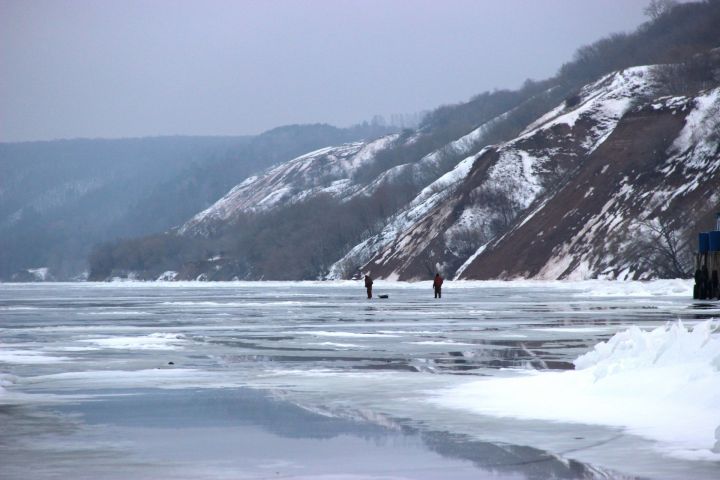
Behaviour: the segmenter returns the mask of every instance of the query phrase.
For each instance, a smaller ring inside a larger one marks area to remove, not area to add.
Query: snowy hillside
[[[612,134],[584,161],[583,166],[557,193],[543,200],[532,213],[513,225],[511,230],[468,261],[458,275],[462,278],[528,277],[541,278],[646,278],[651,271],[647,255],[657,240],[654,235],[662,230],[679,239],[693,233],[699,219],[715,211],[720,204],[720,87],[694,97],[668,97],[646,102],[626,114]]]
[[[351,178],[354,172],[371,162],[378,151],[384,149],[396,139],[398,135],[389,135],[369,143],[359,142],[350,143],[335,147],[326,147],[295,158],[261,174],[250,177],[235,187],[217,202],[191,219],[178,230],[181,235],[207,235],[213,231],[214,226],[230,221],[239,214],[272,209],[316,195],[327,194],[341,199],[359,190],[360,186],[353,182]]]
[[[212,234],[217,226],[222,226],[244,213],[268,211],[322,195],[329,195],[343,202],[359,196],[370,196],[381,188],[400,182],[407,182],[417,185],[425,185],[437,178],[443,155],[463,155],[472,150],[481,140],[491,121],[481,126],[464,136],[414,162],[398,165],[382,171],[378,176],[368,182],[357,179],[357,174],[375,162],[378,153],[391,147],[398,141],[413,142],[413,138],[400,140],[398,135],[389,135],[372,142],[357,142],[334,147],[327,147],[305,154],[246,180],[235,187],[222,198],[180,227],[178,234],[207,236]]]
[[[532,205],[554,191],[558,183],[567,179],[580,169],[585,161],[612,133],[621,119],[637,100],[653,94],[652,76],[648,67],[637,67],[609,75],[582,89],[573,105],[566,101],[527,127],[519,137],[507,143],[487,148],[462,162],[454,170],[427,188],[403,211],[396,215],[383,232],[355,247],[343,261],[354,258],[378,276],[389,278],[422,278],[439,269],[450,275],[465,269],[463,264],[525,214]]]

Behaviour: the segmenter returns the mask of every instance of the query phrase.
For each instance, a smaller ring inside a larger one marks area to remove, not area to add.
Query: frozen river
[[[649,283],[588,281],[584,282],[446,282],[442,300],[433,299],[431,284],[375,283],[375,293],[390,297],[368,301],[359,282],[24,284],[0,284],[0,479],[94,478],[170,478],[417,479],[627,478],[720,479],[720,361],[719,304],[692,302],[689,281],[661,281]]]

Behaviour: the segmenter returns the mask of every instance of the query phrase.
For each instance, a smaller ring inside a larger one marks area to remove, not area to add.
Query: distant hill
[[[211,204],[231,187],[253,173],[312,149],[387,133],[393,129],[370,125],[343,129],[321,124],[280,127],[254,137],[167,137],[107,140],[84,139],[0,144],[0,280],[42,278],[28,271],[47,267],[45,279],[67,279],[79,276],[88,269],[87,259],[93,244],[166,230]]]

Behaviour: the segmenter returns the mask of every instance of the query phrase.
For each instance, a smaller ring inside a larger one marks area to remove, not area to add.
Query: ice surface
[[[645,478],[717,479],[718,336],[708,318],[720,316],[720,305],[692,301],[690,280],[667,280],[648,282],[582,281],[446,281],[443,298],[434,300],[429,281],[416,283],[377,281],[376,291],[389,294],[389,300],[366,300],[362,282],[160,282],[60,284],[0,284],[0,403],[32,409],[75,404],[81,413],[99,408],[112,398],[131,398],[142,412],[157,391],[170,392],[182,403],[201,390],[210,399],[244,387],[269,392],[310,412],[402,429],[408,427],[458,438],[458,446],[450,455],[477,452],[476,462],[488,461],[485,448],[468,442],[482,442],[494,450],[538,448],[544,458],[559,458],[561,462],[577,461]],[[20,437],[28,449],[44,437],[36,423],[28,423],[11,408],[10,414],[26,431]],[[114,438],[103,416],[96,427],[94,453]],[[78,440],[72,431],[48,449]],[[509,474],[526,478],[531,467],[512,468]],[[28,457],[50,462],[44,454],[29,450]],[[144,439],[129,448],[147,454]],[[81,466],[98,456],[78,453]],[[283,418],[268,418],[272,425],[283,425]],[[198,405],[197,419],[210,411]],[[173,450],[176,439],[164,436]],[[199,470],[196,478],[213,478]],[[196,418],[177,418],[181,425]],[[0,427],[0,443],[8,440]],[[667,325],[679,317],[684,323]],[[227,416],[228,429],[235,417]]]

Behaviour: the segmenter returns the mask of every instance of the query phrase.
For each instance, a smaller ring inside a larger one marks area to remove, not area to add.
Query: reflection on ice
[[[248,389],[182,391],[132,390],[129,395],[115,395],[83,405],[67,405],[57,410],[60,415],[53,416],[22,408],[0,409],[0,419],[5,423],[4,436],[13,440],[6,450],[9,455],[3,466],[4,478],[22,478],[27,472],[23,465],[33,464],[33,478],[54,478],[58,476],[79,476],[87,478],[309,478],[349,478],[361,480],[396,478],[431,479],[439,478],[476,479],[491,475],[494,479],[603,478],[609,473],[574,461],[565,461],[533,448],[474,441],[460,435],[407,428],[368,411],[345,415],[304,408]],[[29,449],[22,442],[28,428],[43,434]],[[82,472],[71,462],[79,456],[84,460]]]

